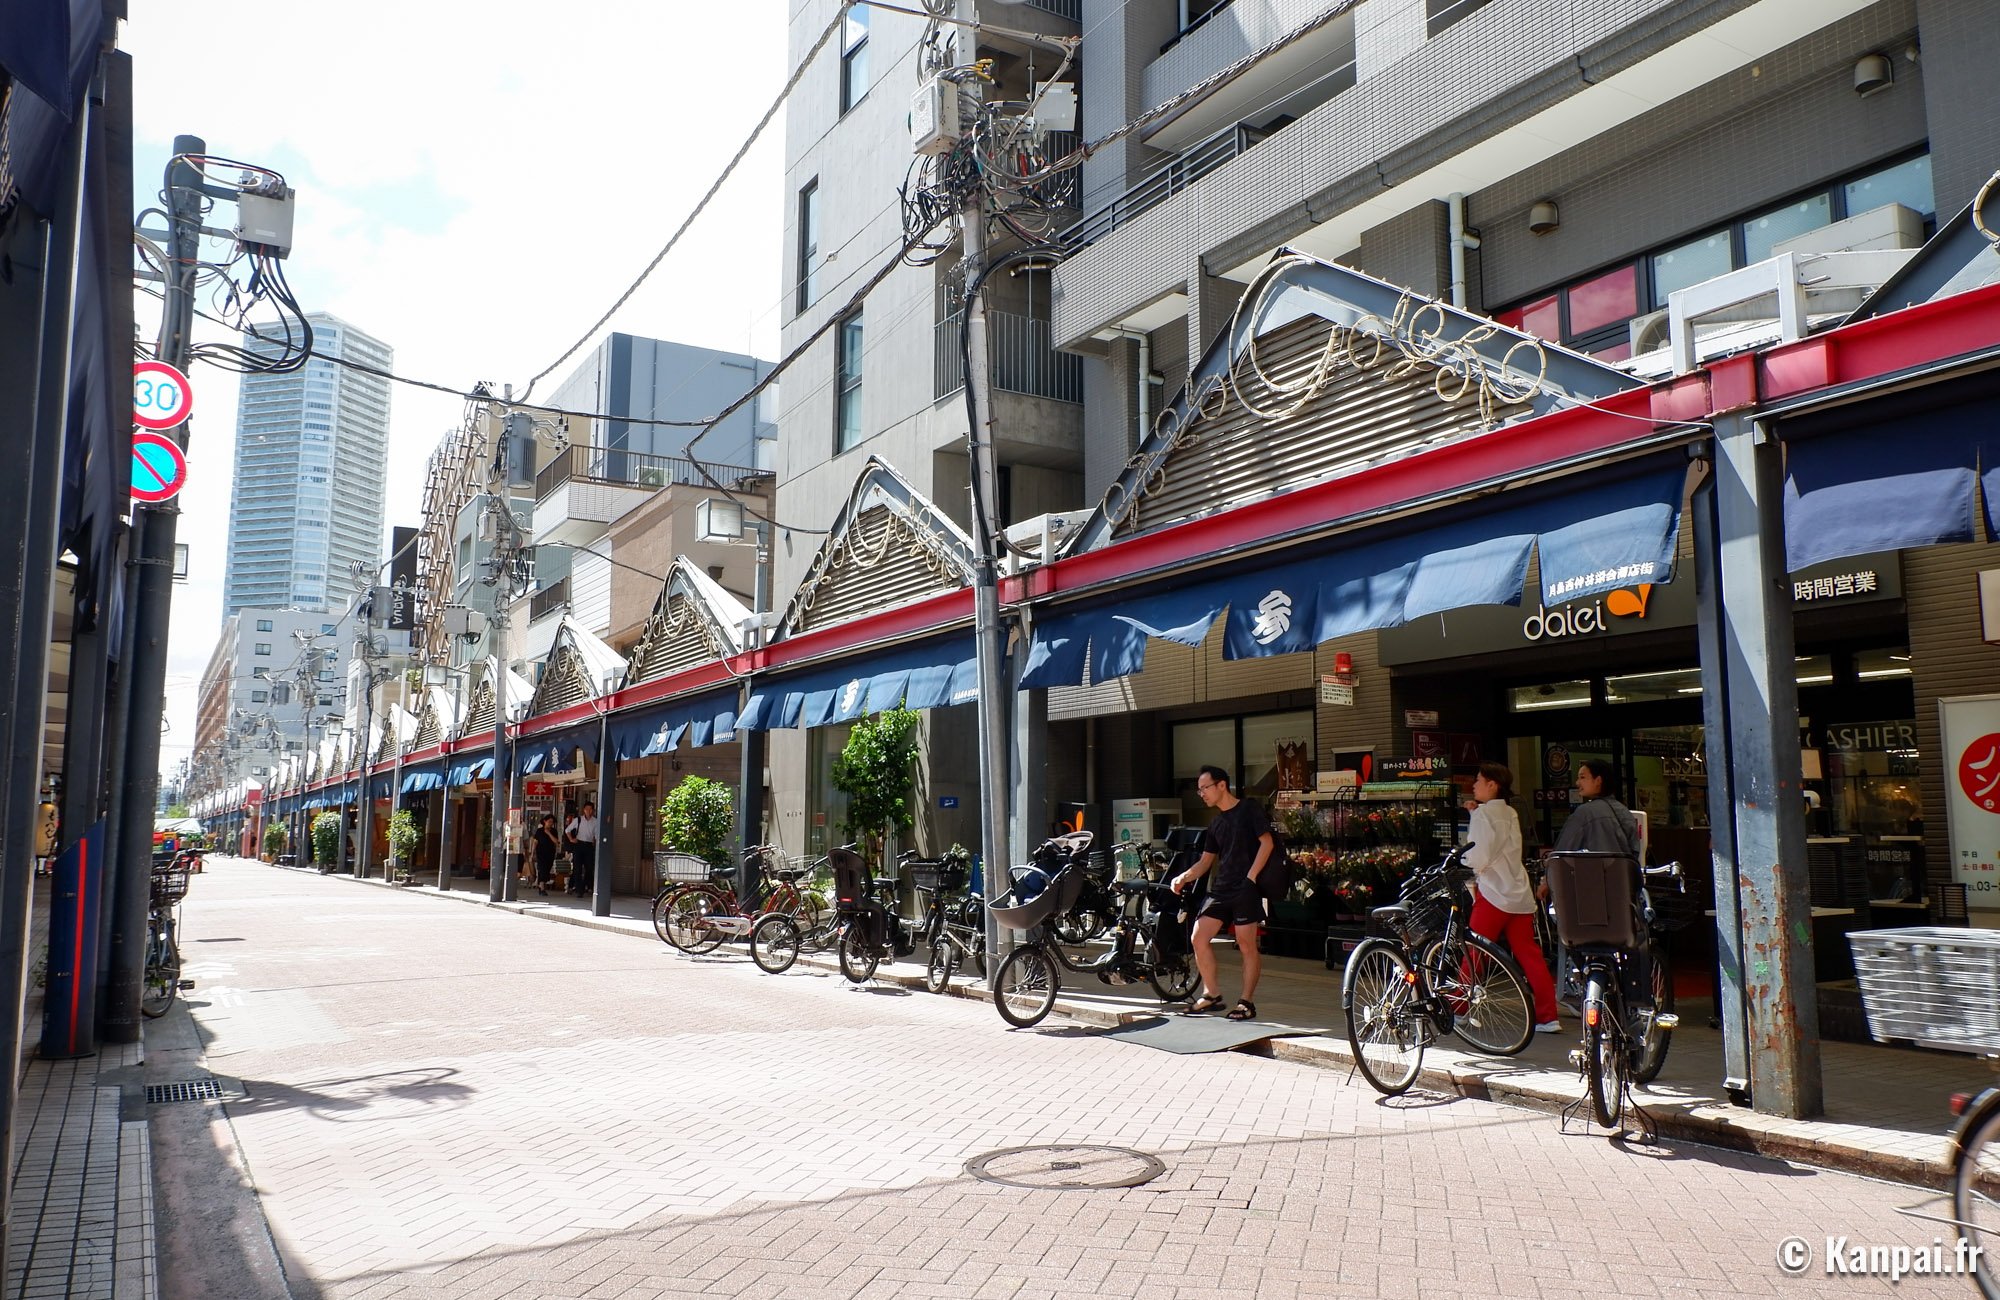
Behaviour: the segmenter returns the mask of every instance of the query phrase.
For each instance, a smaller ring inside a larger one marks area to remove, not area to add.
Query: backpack
[[[1293,866],[1287,850],[1285,834],[1273,828],[1273,850],[1256,882],[1261,897],[1272,904],[1284,899],[1289,892],[1293,878]]]

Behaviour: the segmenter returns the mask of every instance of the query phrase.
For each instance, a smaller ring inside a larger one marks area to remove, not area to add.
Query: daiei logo
[[[1522,635],[1530,642],[1604,632],[1611,626],[1607,616],[1640,620],[1645,618],[1653,584],[1643,584],[1636,588],[1608,592],[1602,600],[1564,605],[1552,611],[1542,605],[1522,622]]]

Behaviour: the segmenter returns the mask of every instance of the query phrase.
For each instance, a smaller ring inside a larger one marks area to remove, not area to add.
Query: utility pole
[[[763,816],[763,774],[766,758],[765,730],[738,727],[736,734],[739,751],[738,812],[741,848],[746,856],[740,869],[739,896],[754,905],[758,882],[756,869],[747,860],[747,851],[760,841]],[[755,575],[753,582],[753,628],[746,629],[745,648],[760,646],[764,635],[764,615],[769,612],[771,601],[772,524],[768,521],[744,521],[756,537]],[[751,694],[751,682],[745,678],[738,713],[739,720]]]
[[[126,733],[110,752],[123,755],[123,772],[112,784],[111,844],[119,869],[115,888],[103,1039],[119,1044],[138,1041],[150,884],[152,807],[156,799],[178,505],[172,501],[133,507],[125,646],[122,662]],[[176,136],[166,178],[170,254],[164,275],[162,316],[154,355],[185,373],[191,357],[194,283],[198,271],[203,198],[212,189],[233,198],[235,191],[210,186],[191,158],[204,155],[207,145],[199,136]],[[170,434],[185,451],[190,429],[185,422]]]

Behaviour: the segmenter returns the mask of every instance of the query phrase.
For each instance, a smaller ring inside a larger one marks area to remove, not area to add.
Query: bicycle
[[[744,862],[753,868],[754,880],[776,882],[754,913],[741,907],[735,892],[738,872],[732,867],[713,867],[691,855],[675,855],[665,863],[665,871],[680,871],[655,896],[652,911],[654,928],[663,941],[692,956],[710,952],[731,938],[748,937],[758,916],[773,911],[816,919],[826,904],[811,888],[802,889],[799,882],[813,875],[822,862],[800,859],[782,867],[771,866],[779,851],[771,846],[755,846],[745,852]]]
[[[960,964],[972,964],[983,976],[985,968],[984,907],[982,896],[969,892],[958,898],[969,882],[970,853],[957,847],[937,860],[920,859],[912,851],[899,859],[920,899],[921,920],[917,940],[928,956],[925,977],[926,988],[933,993],[943,993]]]
[[[1342,1008],[1355,1065],[1374,1089],[1392,1097],[1408,1090],[1419,1074],[1425,1047],[1450,1032],[1480,1052],[1508,1057],[1524,1050],[1535,1034],[1532,1000],[1518,966],[1502,948],[1469,930],[1469,897],[1465,887],[1474,874],[1463,863],[1470,844],[1456,848],[1437,866],[1415,872],[1402,885],[1399,903],[1371,911],[1371,929],[1387,931],[1362,940],[1348,960],[1342,984]]]
[[[1089,943],[1112,927],[1120,901],[1109,888],[1116,869],[1115,863],[1094,864],[1086,862],[1083,871],[1083,883],[1077,898],[1071,906],[1050,919],[1049,926],[1059,943],[1075,946]]]
[[[1011,890],[991,908],[1001,927],[1025,931],[1027,937],[1001,962],[993,982],[993,999],[1001,1018],[1016,1028],[1032,1028],[1050,1013],[1059,992],[1061,971],[1094,974],[1106,984],[1149,982],[1163,1002],[1180,1002],[1192,992],[1198,977],[1186,935],[1185,902],[1167,885],[1146,881],[1114,882],[1109,888],[1115,900],[1111,949],[1086,962],[1071,961],[1050,921],[1073,905],[1084,888],[1092,832],[1079,831],[1052,838],[1034,850],[1033,865],[1011,869]],[[1156,917],[1151,923],[1133,914],[1135,905]]]
[[[177,941],[178,909],[189,888],[189,872],[178,856],[164,866],[155,864],[151,873],[148,925],[142,988],[141,1012],[146,1018],[155,1019],[164,1016],[172,1006],[183,983],[180,978],[182,963]]]
[[[1571,954],[1571,984],[1582,987],[1583,1042],[1570,1058],[1588,1083],[1587,1097],[1564,1109],[1564,1120],[1587,1100],[1599,1126],[1619,1128],[1628,1102],[1649,1137],[1655,1130],[1648,1116],[1629,1098],[1632,1085],[1652,1082],[1663,1066],[1671,1031],[1679,1022],[1672,1010],[1671,974],[1659,941],[1651,932],[1656,916],[1646,881],[1671,881],[1680,889],[1683,877],[1678,862],[1645,868],[1624,854],[1579,850],[1551,854],[1545,864],[1557,921],[1558,937]]]
[[[796,917],[781,912],[772,912],[759,917],[752,928],[749,939],[750,956],[760,970],[770,974],[782,974],[788,971],[802,953],[821,953],[834,950],[841,941],[845,919],[837,912],[827,912],[817,917],[810,925],[802,927]]]
[[[842,920],[836,945],[840,971],[851,983],[862,984],[872,977],[881,961],[911,955],[916,945],[909,924],[894,909],[897,880],[892,877],[870,877],[864,860],[852,845],[833,850],[828,857],[835,883],[836,909]]]

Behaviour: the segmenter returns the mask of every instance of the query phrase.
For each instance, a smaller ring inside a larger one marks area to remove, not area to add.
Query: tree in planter
[[[389,822],[387,836],[392,857],[391,868],[407,872],[411,866],[422,835],[411,809],[400,809],[393,814]]]
[[[729,847],[734,823],[734,791],[729,785],[690,774],[662,799],[660,814],[662,847],[694,854],[717,866],[727,866],[730,861]]]
[[[273,860],[287,851],[288,835],[285,825],[279,822],[272,822],[266,826],[263,836],[263,849],[266,857]]]
[[[311,835],[314,860],[323,868],[328,869],[338,865],[344,824],[343,817],[339,813],[324,812],[315,817],[311,825]]]
[[[848,798],[848,813],[842,831],[863,846],[865,855],[872,864],[880,859],[883,839],[891,831],[904,831],[913,826],[914,771],[919,745],[917,712],[899,707],[855,722],[843,752],[833,760],[832,784]]]

